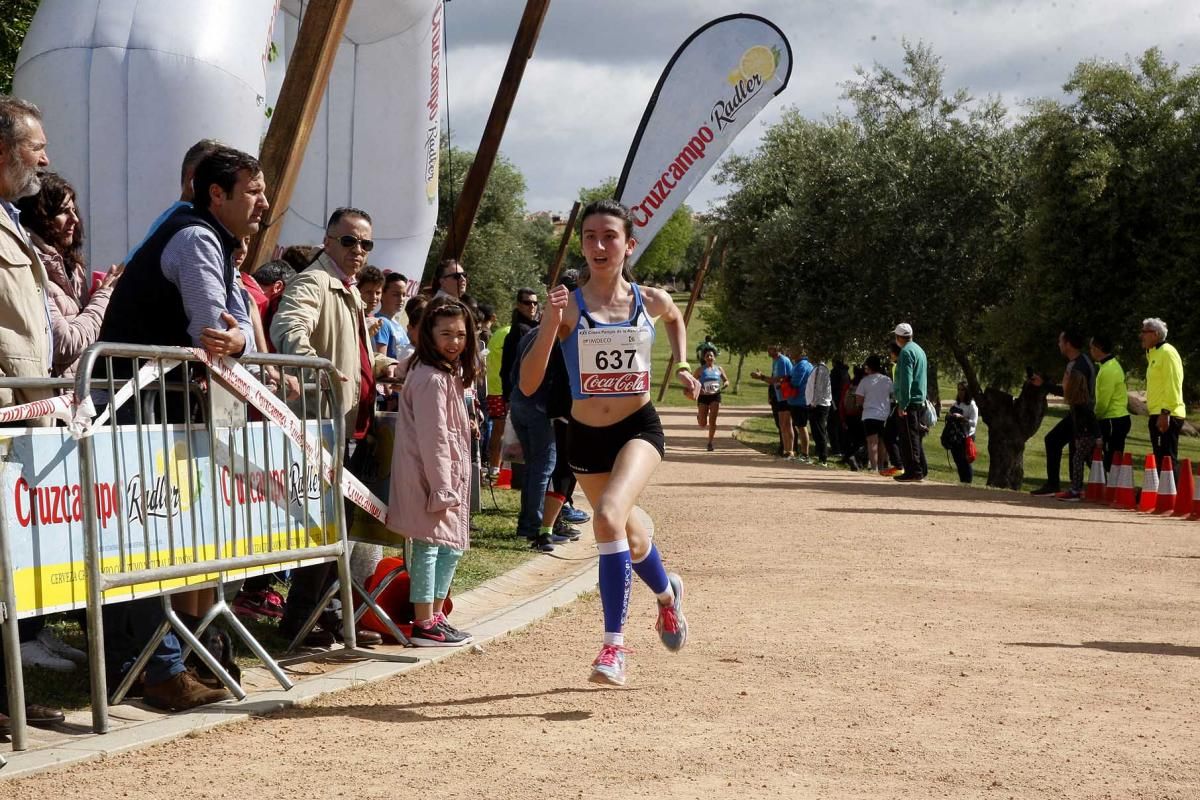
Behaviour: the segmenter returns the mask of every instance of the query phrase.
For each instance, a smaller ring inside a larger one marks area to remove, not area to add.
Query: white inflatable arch
[[[76,186],[88,236],[88,262],[98,269],[120,260],[159,212],[178,197],[179,161],[189,145],[208,136],[257,154],[305,5],[294,0],[42,0],[23,45],[14,74],[14,93],[38,104],[44,112],[52,168]],[[289,210],[282,213],[280,244],[320,243],[327,211],[339,205],[358,205],[373,214],[377,247],[371,260],[383,267],[420,273],[436,220],[437,139],[440,107],[441,0],[356,0]]]
[[[369,262],[419,279],[436,224],[438,148],[442,86],[442,5],[440,0],[355,0],[292,201],[284,217],[280,243],[321,243],[325,222],[332,208],[349,205],[366,210],[372,216],[375,247]],[[302,1],[284,0],[274,37],[279,50],[289,56],[296,38]],[[282,81],[282,69],[270,78]]]

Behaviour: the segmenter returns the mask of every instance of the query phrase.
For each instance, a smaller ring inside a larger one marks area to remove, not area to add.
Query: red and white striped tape
[[[295,445],[305,450],[311,462],[324,464],[322,479],[331,485],[339,484],[342,494],[377,520],[386,523],[387,505],[343,467],[340,481],[334,479],[332,455],[318,442],[304,435],[304,424],[281,399],[235,360],[229,357],[213,358],[201,348],[190,348],[199,360],[209,367],[210,372],[276,424]],[[160,374],[160,362],[149,362],[112,397],[106,409],[97,419],[91,398],[76,404],[73,392],[0,410],[0,423],[24,421],[50,416],[65,423],[75,439],[89,436],[138,390],[156,382]],[[180,361],[163,361],[161,370],[164,374],[179,365]]]
[[[209,367],[212,374],[216,376],[232,390],[256,408],[268,419],[276,424],[293,443],[305,450],[311,462],[324,464],[324,479],[331,485],[339,483],[343,495],[380,522],[386,523],[387,506],[358,479],[343,468],[338,482],[333,474],[333,457],[318,442],[304,436],[304,424],[281,399],[234,359],[226,356],[215,359],[199,348],[192,348],[192,352]]]

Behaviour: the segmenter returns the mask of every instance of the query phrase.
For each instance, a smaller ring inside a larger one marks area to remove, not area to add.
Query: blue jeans
[[[546,491],[556,463],[555,435],[550,418],[533,404],[518,397],[519,392],[514,392],[510,410],[510,416],[514,431],[521,444],[525,460],[525,479],[522,489],[520,510],[517,527],[518,534],[534,539],[540,531]]]
[[[102,610],[105,629],[106,664],[110,670],[109,681],[114,684],[129,669],[164,617],[160,598],[154,597],[125,602],[105,604]],[[174,632],[168,632],[145,665],[145,685],[156,685],[186,670],[179,641]]]

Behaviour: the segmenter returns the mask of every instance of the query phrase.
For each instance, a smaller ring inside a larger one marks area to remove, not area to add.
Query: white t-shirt
[[[956,401],[949,411],[953,412],[956,410],[963,415],[968,424],[968,436],[975,436],[979,414],[977,404],[972,400],[964,404]]]
[[[863,399],[863,419],[885,421],[890,414],[891,400],[892,380],[884,374],[875,373],[866,376],[861,379],[855,393]]]

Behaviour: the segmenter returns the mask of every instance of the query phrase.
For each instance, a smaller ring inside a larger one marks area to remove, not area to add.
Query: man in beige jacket
[[[21,227],[15,203],[21,198],[36,195],[41,189],[40,174],[49,164],[40,109],[27,101],[0,94],[0,377],[47,378],[52,360],[52,339],[47,290],[47,275],[26,231]],[[25,708],[26,720],[30,725],[49,726],[64,721],[61,710],[28,703]],[[51,396],[51,390],[0,390],[0,407],[30,402]],[[9,733],[8,705],[3,647],[0,641],[0,733]],[[44,418],[20,424],[46,426],[51,420]]]
[[[323,249],[314,262],[287,284],[271,324],[270,335],[279,353],[329,358],[339,373],[347,443],[346,464],[354,464],[353,454],[369,432],[374,414],[376,378],[394,375],[396,360],[375,352],[366,328],[365,308],[354,286],[356,272],[364,265],[373,246],[371,218],[367,212],[353,208],[337,208],[328,221]],[[295,571],[281,627],[286,635],[294,635],[311,613],[329,577],[330,564],[322,564]],[[304,642],[311,646],[329,646],[338,631],[327,630],[328,623],[317,627]],[[381,641],[379,635],[364,630],[357,639],[362,645]]]
[[[52,339],[47,290],[47,275],[27,233],[20,224],[16,202],[25,197],[36,195],[41,189],[40,172],[49,166],[40,110],[30,102],[0,94],[0,205],[4,209],[0,216],[0,292],[0,376],[26,378],[47,378],[52,360]],[[23,404],[51,396],[51,390],[0,389],[0,406]],[[50,419],[44,418],[27,424],[50,425]]]

